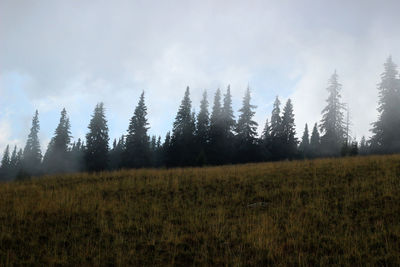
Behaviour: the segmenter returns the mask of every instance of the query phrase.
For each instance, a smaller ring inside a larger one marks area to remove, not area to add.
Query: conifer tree
[[[185,93],[184,97],[182,101],[179,109],[176,116],[173,126],[170,149],[171,155],[170,153],[171,163],[175,166],[186,166],[195,165],[195,149],[194,151],[195,143],[195,122],[194,117],[191,111],[191,104],[189,87],[187,87]]]
[[[360,144],[359,153],[360,155],[364,155],[368,154],[368,149],[367,142],[365,137],[364,135],[361,139]]]
[[[48,146],[47,150],[43,159],[43,168],[46,173],[64,173],[70,170],[69,152],[71,140],[70,124],[65,107],[61,113],[60,121],[55,131],[54,137],[51,140]]]
[[[117,142],[117,139],[114,139],[113,146],[111,150],[110,151],[110,161],[109,168],[112,170],[116,170],[122,167],[123,158],[125,145],[125,137],[123,134],[118,140]]]
[[[11,155],[10,162],[10,175],[11,179],[14,179],[16,176],[19,170],[18,171],[19,165],[19,163],[17,147],[15,144],[13,151]]]
[[[255,112],[252,110],[257,107],[250,103],[251,99],[250,88],[247,88],[242,104],[242,108],[239,110],[240,114],[236,126],[236,134],[237,143],[236,141],[237,149],[236,160],[239,162],[245,162],[254,161],[258,160],[260,155],[256,148],[257,148],[257,128],[258,124],[253,119]]]
[[[126,139],[124,157],[125,162],[124,166],[128,168],[137,168],[146,167],[150,166],[151,162],[150,139],[147,133],[148,129],[149,129],[147,119],[147,108],[145,104],[144,92],[142,92],[138,103],[135,109],[134,114],[131,118]]]
[[[225,155],[223,141],[224,143],[224,132],[222,120],[221,92],[218,88],[214,97],[212,112],[210,118],[209,144],[209,149],[207,158],[209,159],[210,163],[216,165],[224,163],[224,159]]]
[[[294,118],[293,107],[291,100],[292,99],[288,99],[283,111],[282,122],[282,143],[283,147],[282,148],[284,152],[284,157],[289,159],[293,159],[296,156],[297,152],[297,147],[298,141],[295,135],[296,135]]]
[[[267,141],[267,145],[266,146],[271,155],[271,159],[274,160],[279,160],[283,158],[284,157],[284,153],[282,149],[283,143],[283,135],[282,120],[280,108],[281,103],[277,95],[276,97],[271,114],[271,120],[269,128],[269,136],[270,136],[269,140],[265,140]]]
[[[24,171],[29,175],[35,175],[39,174],[41,161],[42,161],[42,156],[38,134],[40,129],[39,120],[38,116],[39,116],[37,109],[32,120],[32,126],[24,149],[23,158],[23,165]]]
[[[109,159],[109,138],[107,122],[105,114],[104,104],[99,102],[96,106],[90,122],[88,127],[89,131],[86,136],[86,144],[85,157],[86,167],[88,171],[100,171],[108,169]]]
[[[80,172],[85,170],[85,158],[84,160],[85,154],[85,148],[84,144],[80,138],[78,138],[78,141],[72,145],[72,148],[70,152],[70,160],[71,170],[75,171],[76,172]]]
[[[10,158],[9,145],[7,145],[2,158],[0,172],[0,181],[5,181],[10,179]]]
[[[379,93],[378,109],[379,115],[378,120],[373,125],[371,143],[371,148],[374,153],[391,153],[400,152],[400,83],[398,79],[398,72],[396,64],[393,62],[391,57],[389,57],[384,65],[384,71],[381,76],[381,82],[378,87]]]
[[[207,93],[208,92],[204,91],[202,101],[201,99],[200,106],[200,112],[198,113],[196,127],[197,152],[197,158],[196,160],[198,165],[203,165],[207,162],[206,155],[206,149],[208,145],[209,137],[209,133],[210,123],[208,107],[209,105],[207,98]]]
[[[326,156],[337,156],[340,154],[340,150],[345,140],[344,113],[344,106],[341,102],[341,97],[340,93],[342,85],[338,81],[338,76],[336,72],[331,76],[327,90],[329,92],[329,96],[326,101],[328,105],[322,110],[323,117],[321,122],[320,129],[323,134],[321,137],[321,152]]]
[[[233,143],[234,145],[234,133],[236,125],[235,117],[234,117],[232,105],[232,99],[231,92],[229,84],[226,93],[223,100],[223,106],[221,112],[222,133],[223,137],[221,141],[222,146],[222,150],[224,154],[223,161],[221,162],[226,163],[232,163],[232,157],[234,150]]]
[[[299,152],[301,153],[303,157],[309,157],[310,142],[309,135],[308,126],[309,125],[305,124],[305,128],[303,134],[302,139],[299,146]]]
[[[310,140],[310,156],[313,157],[318,157],[320,154],[320,136],[317,123],[315,123]]]

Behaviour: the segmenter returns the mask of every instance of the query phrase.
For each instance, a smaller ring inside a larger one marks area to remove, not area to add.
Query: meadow
[[[144,169],[90,174],[86,173],[43,177],[21,182],[0,183],[0,266],[26,265],[113,266],[205,266],[264,266],[273,265],[282,266],[371,265],[400,266],[400,155],[392,155],[252,164],[213,167],[160,170]]]

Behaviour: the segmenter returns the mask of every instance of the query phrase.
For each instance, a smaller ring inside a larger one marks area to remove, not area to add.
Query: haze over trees
[[[279,97],[275,98],[270,116],[266,116],[266,121],[262,134],[258,137],[258,125],[254,118],[256,107],[252,103],[250,87],[246,89],[236,121],[234,114],[230,85],[223,93],[219,88],[214,92],[212,106],[208,99],[209,93],[205,90],[200,103],[200,111],[196,114],[193,110],[189,86],[185,91],[170,132],[162,140],[160,136],[148,136],[149,127],[147,109],[144,92],[142,92],[129,123],[127,132],[113,141],[110,149],[109,140],[109,131],[103,102],[97,104],[89,124],[85,142],[79,139],[72,142],[69,118],[65,109],[61,111],[60,121],[47,148],[46,153],[42,156],[39,137],[39,112],[35,112],[24,149],[7,146],[2,157],[0,171],[0,180],[23,179],[37,175],[83,171],[95,171],[112,170],[123,168],[201,166],[253,162],[329,157],[376,153],[400,153],[400,79],[396,65],[390,56],[386,61],[378,88],[379,93],[378,106],[379,115],[376,122],[372,123],[371,138],[362,137],[359,143],[349,135],[349,120],[345,121],[345,115],[348,110],[341,98],[342,87],[336,70],[328,81],[326,105],[321,112],[321,122],[305,125],[299,140],[295,128],[295,112],[292,101],[288,99],[282,109]]]

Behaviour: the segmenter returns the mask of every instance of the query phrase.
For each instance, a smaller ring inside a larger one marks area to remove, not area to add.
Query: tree
[[[283,147],[282,148],[284,155],[285,158],[292,159],[296,156],[297,152],[297,147],[298,141],[296,137],[294,136],[296,135],[294,118],[293,107],[291,100],[292,99],[288,99],[283,111],[282,122],[282,143]]]
[[[369,153],[369,151],[367,150],[369,150],[367,142],[365,137],[364,135],[361,139],[360,143],[359,154],[361,155],[365,155]]]
[[[303,134],[302,139],[299,146],[299,151],[302,155],[302,156],[307,158],[309,157],[310,143],[309,135],[308,126],[309,125],[305,124],[305,128]]]
[[[210,163],[215,165],[219,165],[224,163],[224,156],[225,156],[223,143],[224,133],[222,121],[221,93],[220,89],[217,89],[214,98],[212,112],[210,118],[209,144],[209,149],[207,158],[209,159]]]
[[[310,157],[314,158],[319,156],[320,154],[320,145],[321,147],[320,140],[320,135],[318,131],[318,127],[317,123],[315,123],[310,140]]]
[[[257,107],[250,103],[251,99],[250,88],[248,87],[243,98],[242,107],[239,111],[240,113],[236,127],[236,132],[237,134],[236,138],[237,140],[236,144],[237,148],[236,161],[241,162],[258,161],[260,155],[257,149],[257,138],[256,140],[257,132],[257,128],[258,124],[253,119],[255,112],[252,110]]]
[[[233,143],[234,145],[234,133],[236,125],[235,117],[234,117],[232,105],[232,98],[230,89],[230,85],[228,85],[226,93],[223,100],[223,106],[221,110],[221,114],[222,134],[223,137],[221,141],[223,146],[222,150],[224,154],[223,163],[231,163],[234,150]]]
[[[78,137],[78,141],[73,143],[72,148],[70,152],[70,160],[71,170],[75,171],[76,172],[80,172],[85,170],[85,146],[83,141],[79,138]]]
[[[197,154],[197,158],[196,160],[198,165],[203,165],[207,162],[206,153],[206,149],[208,145],[209,137],[209,133],[210,123],[208,107],[209,105],[207,98],[207,93],[208,92],[204,91],[202,101],[201,99],[200,106],[200,112],[198,113],[196,127]]]
[[[9,145],[7,145],[5,150],[3,156],[1,163],[0,174],[0,181],[5,181],[10,179],[10,158]]]
[[[341,97],[340,93],[342,85],[338,81],[338,76],[336,72],[331,76],[327,90],[329,92],[329,96],[326,101],[328,105],[322,110],[323,117],[321,121],[320,129],[323,134],[321,137],[321,152],[326,156],[336,156],[340,155],[340,150],[345,140],[344,113],[344,106],[341,102]]]
[[[70,170],[69,151],[71,140],[70,124],[65,107],[61,113],[60,121],[55,131],[55,135],[51,140],[49,144],[43,160],[43,168],[46,173],[64,173]]]
[[[40,167],[42,159],[42,155],[38,135],[40,129],[39,120],[38,116],[39,116],[37,109],[32,120],[32,126],[24,149],[23,156],[23,164],[24,172],[29,175],[38,175],[40,172]]]
[[[269,128],[269,139],[265,141],[267,142],[266,146],[271,155],[271,159],[274,160],[279,160],[283,158],[284,157],[284,153],[282,149],[283,133],[281,112],[280,109],[280,105],[281,103],[277,95],[276,98],[274,102],[272,111],[271,116],[271,120]]]
[[[113,146],[111,150],[110,151],[109,156],[110,160],[109,167],[111,170],[116,170],[122,167],[123,158],[125,145],[125,137],[123,134],[118,140],[117,142],[117,139],[114,139]]]
[[[381,82],[378,87],[379,93],[378,109],[379,115],[378,120],[373,125],[372,131],[373,135],[371,139],[371,148],[374,153],[393,153],[400,152],[400,84],[398,78],[397,80],[398,73],[396,64],[393,62],[391,57],[389,57],[384,65],[385,69],[381,76]]]
[[[109,159],[109,138],[107,122],[105,114],[104,103],[100,103],[96,105],[90,122],[88,127],[89,131],[86,136],[86,146],[85,157],[86,167],[88,171],[100,171],[108,169]]]
[[[174,166],[190,166],[195,165],[195,149],[194,151],[195,143],[195,122],[193,114],[191,112],[191,104],[189,87],[187,87],[179,109],[176,116],[173,126],[170,148],[170,154],[169,156],[171,160],[170,162]]]
[[[147,120],[147,108],[145,104],[144,92],[142,92],[138,103],[135,109],[134,114],[131,118],[126,139],[125,149],[124,156],[125,167],[130,168],[137,168],[146,167],[150,166],[151,162],[150,140],[147,132],[149,128]]]

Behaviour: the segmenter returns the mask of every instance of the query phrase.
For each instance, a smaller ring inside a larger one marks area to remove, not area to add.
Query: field
[[[163,170],[127,170],[94,174],[81,174],[42,178],[29,181],[0,184],[0,266],[25,265],[114,265],[119,266],[146,265],[178,265],[182,266],[203,265],[247,266],[252,265],[291,265],[300,266],[351,265],[355,266],[374,265],[391,266],[400,265],[400,156],[396,155],[254,164],[216,167]]]

